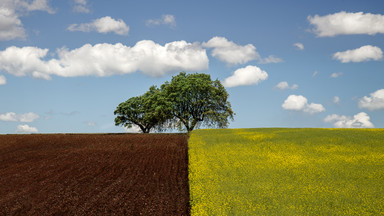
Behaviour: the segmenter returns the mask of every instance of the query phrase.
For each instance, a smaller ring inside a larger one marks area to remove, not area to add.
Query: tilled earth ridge
[[[34,134],[32,135],[0,135],[0,215],[143,215],[189,215],[187,136],[183,134]]]

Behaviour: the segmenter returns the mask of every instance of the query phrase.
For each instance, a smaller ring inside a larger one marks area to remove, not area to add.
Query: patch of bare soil
[[[0,215],[143,215],[189,215],[187,136],[183,134],[36,134],[34,135],[0,135]]]

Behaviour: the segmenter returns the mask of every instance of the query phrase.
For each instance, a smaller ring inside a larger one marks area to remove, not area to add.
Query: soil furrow
[[[183,134],[34,134],[32,135],[0,135],[0,215],[53,215],[57,214],[80,215],[189,215],[187,136]]]

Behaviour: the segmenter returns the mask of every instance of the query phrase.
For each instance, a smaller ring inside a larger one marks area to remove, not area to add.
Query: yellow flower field
[[[277,128],[262,128],[260,129],[211,129],[194,131],[189,140],[189,171],[191,215],[201,215],[384,215],[384,129],[299,129]]]

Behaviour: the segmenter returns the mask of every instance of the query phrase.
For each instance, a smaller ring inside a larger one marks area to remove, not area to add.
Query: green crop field
[[[260,129],[222,129],[198,130],[193,132],[189,140],[189,168],[191,215],[384,215],[384,129],[305,129],[264,128]]]

